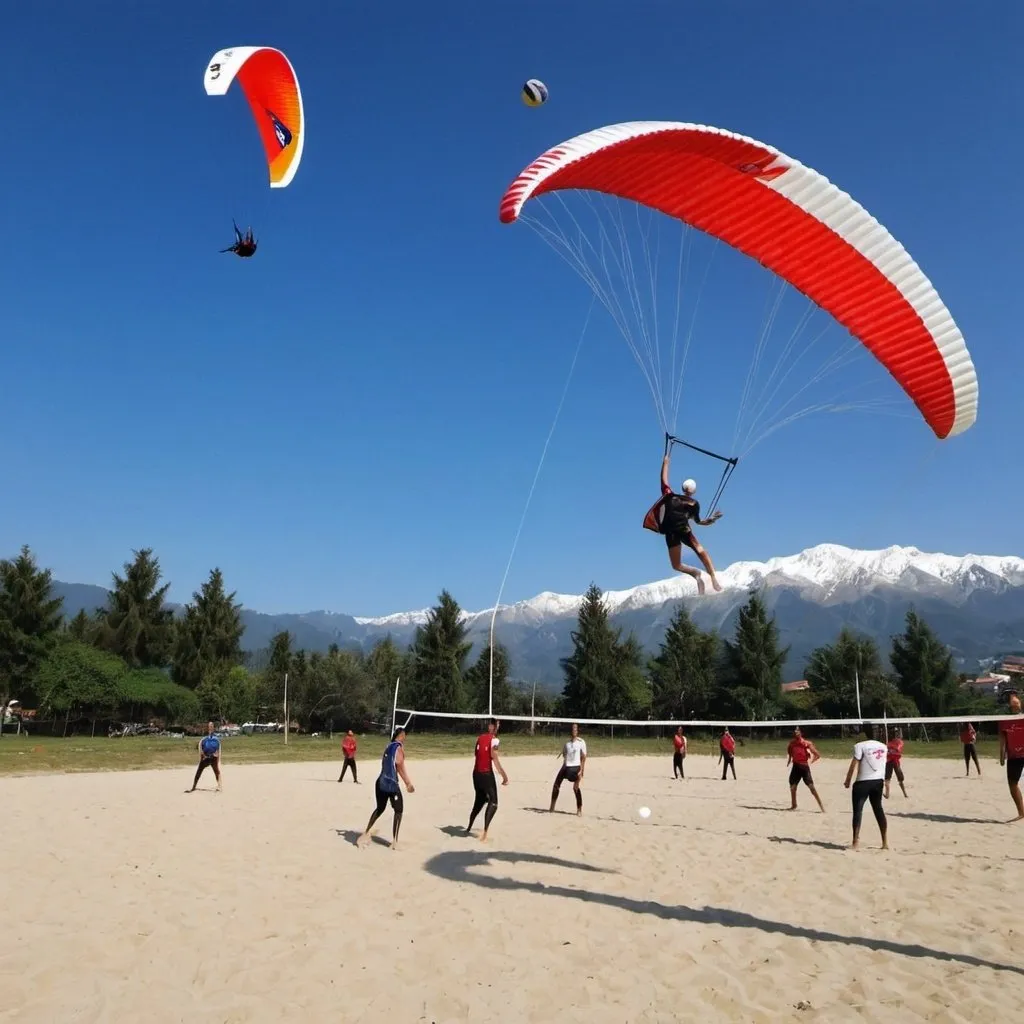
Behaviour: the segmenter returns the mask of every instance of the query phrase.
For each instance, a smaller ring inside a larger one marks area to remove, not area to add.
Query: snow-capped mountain
[[[736,562],[717,575],[724,590],[718,595],[709,590],[703,601],[718,602],[731,601],[737,593],[764,586],[798,588],[821,604],[834,603],[854,593],[861,597],[879,588],[904,586],[917,591],[954,591],[964,598],[976,589],[997,590],[1000,584],[1010,587],[1024,586],[1024,558],[1014,556],[950,555],[925,553],[916,548],[895,546],[876,551],[861,551],[834,544],[821,544],[794,555],[774,558],[764,562]],[[604,592],[605,603],[613,615],[695,598],[695,584],[689,578],[679,575],[621,591]],[[497,619],[529,622],[577,615],[582,596],[544,592],[525,601],[499,607]],[[373,618],[355,618],[355,622],[374,631],[416,627],[426,622],[430,609]],[[471,625],[483,617],[489,619],[494,609],[464,613],[464,620]]]
[[[762,589],[779,626],[783,644],[791,646],[786,672],[792,679],[801,676],[810,650],[833,639],[844,624],[873,637],[887,651],[892,634],[901,631],[907,609],[913,605],[952,649],[964,668],[973,668],[981,658],[1011,650],[1024,650],[1024,557],[977,555],[951,556],[902,546],[864,552],[833,544],[821,544],[799,553],[762,562],[737,562],[718,574],[724,591],[697,598],[694,582],[682,575],[603,594],[614,623],[654,651],[675,609],[683,602],[699,627],[731,633],[737,612],[752,588]],[[493,614],[496,638],[508,649],[514,676],[558,687],[561,683],[560,659],[569,653],[581,596],[546,592],[520,602],[463,614],[476,655],[486,644]],[[408,644],[429,615],[429,609],[368,618],[323,611],[271,616],[246,609],[244,646],[251,651],[265,648],[276,631],[290,630],[296,647],[324,651],[332,643],[368,648],[388,634],[400,645]],[[54,588],[65,597],[65,611],[70,617],[82,606],[89,610],[105,602],[106,593],[100,588],[58,583]]]

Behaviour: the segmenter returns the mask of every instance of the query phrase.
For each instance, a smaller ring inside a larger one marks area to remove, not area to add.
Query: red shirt
[[[356,739],[353,737],[348,737],[346,736],[342,743],[342,749],[343,753],[346,757],[353,758],[355,755],[357,747]]]
[[[476,743],[474,771],[478,773],[489,773],[493,771],[492,760],[493,747],[498,744],[497,737],[490,733],[480,735]]]
[[[801,738],[794,738],[788,745],[788,755],[794,764],[804,765],[809,763],[810,753],[808,741]]]
[[[901,760],[903,748],[903,740],[894,738],[888,741],[887,746],[887,762],[898,764]]]
[[[720,746],[721,750],[729,754],[733,754],[735,750],[735,740],[731,734],[726,734],[721,737],[720,742]]]
[[[1024,717],[1018,717],[1012,720],[1000,722],[999,732],[1006,737],[1007,751],[1007,758],[1016,759],[1024,758]]]
[[[963,744],[974,743],[976,736],[976,731],[972,726],[968,726],[960,733],[960,739]]]
[[[680,735],[677,734],[673,736],[673,741],[676,751],[682,751],[684,744],[684,738]]]

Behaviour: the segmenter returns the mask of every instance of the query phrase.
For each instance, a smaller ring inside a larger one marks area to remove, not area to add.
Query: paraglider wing
[[[503,223],[516,221],[528,199],[559,190],[578,189],[602,192],[649,206],[718,238],[766,266],[829,313],[866,346],[904,389],[939,439],[959,434],[975,423],[978,403],[977,375],[961,333],[934,288],[902,246],[863,207],[820,174],[761,142],[720,129],[695,124],[671,122],[630,122],[605,127],[568,140],[539,157],[514,180],[501,200],[499,216]]]
[[[286,187],[293,179],[300,164],[304,142],[304,115],[301,94],[297,78],[289,60],[280,50],[264,47],[241,46],[219,51],[211,58],[204,76],[204,85],[208,95],[224,95],[236,77],[254,115],[264,148],[272,188]]]

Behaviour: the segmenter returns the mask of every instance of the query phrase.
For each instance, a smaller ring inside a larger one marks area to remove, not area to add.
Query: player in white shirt
[[[561,785],[566,780],[572,781],[577,807],[577,816],[581,816],[583,803],[581,790],[587,753],[586,743],[578,734],[578,725],[573,723],[571,727],[571,738],[564,746],[561,754],[563,762],[553,786],[549,811],[554,812]]]
[[[887,750],[886,746],[874,738],[874,726],[870,723],[864,723],[862,729],[865,739],[855,745],[853,755],[844,784],[849,789],[856,770],[857,778],[852,787],[853,831],[852,848],[858,848],[864,802],[870,801],[874,815],[879,827],[882,841],[882,849],[888,849],[887,838],[887,821],[883,806],[883,795]]]

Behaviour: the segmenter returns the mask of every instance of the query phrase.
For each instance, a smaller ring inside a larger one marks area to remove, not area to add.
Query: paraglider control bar
[[[673,444],[676,444],[718,460],[734,467],[738,464],[739,458],[724,456],[685,441],[667,433],[666,432],[665,455],[669,453]]]
[[[725,463],[725,467],[716,489],[713,495],[708,508],[708,515],[713,514],[717,507],[732,474],[738,464],[739,457],[727,457],[682,440],[665,432],[665,456],[669,454],[673,445],[679,445]]]

